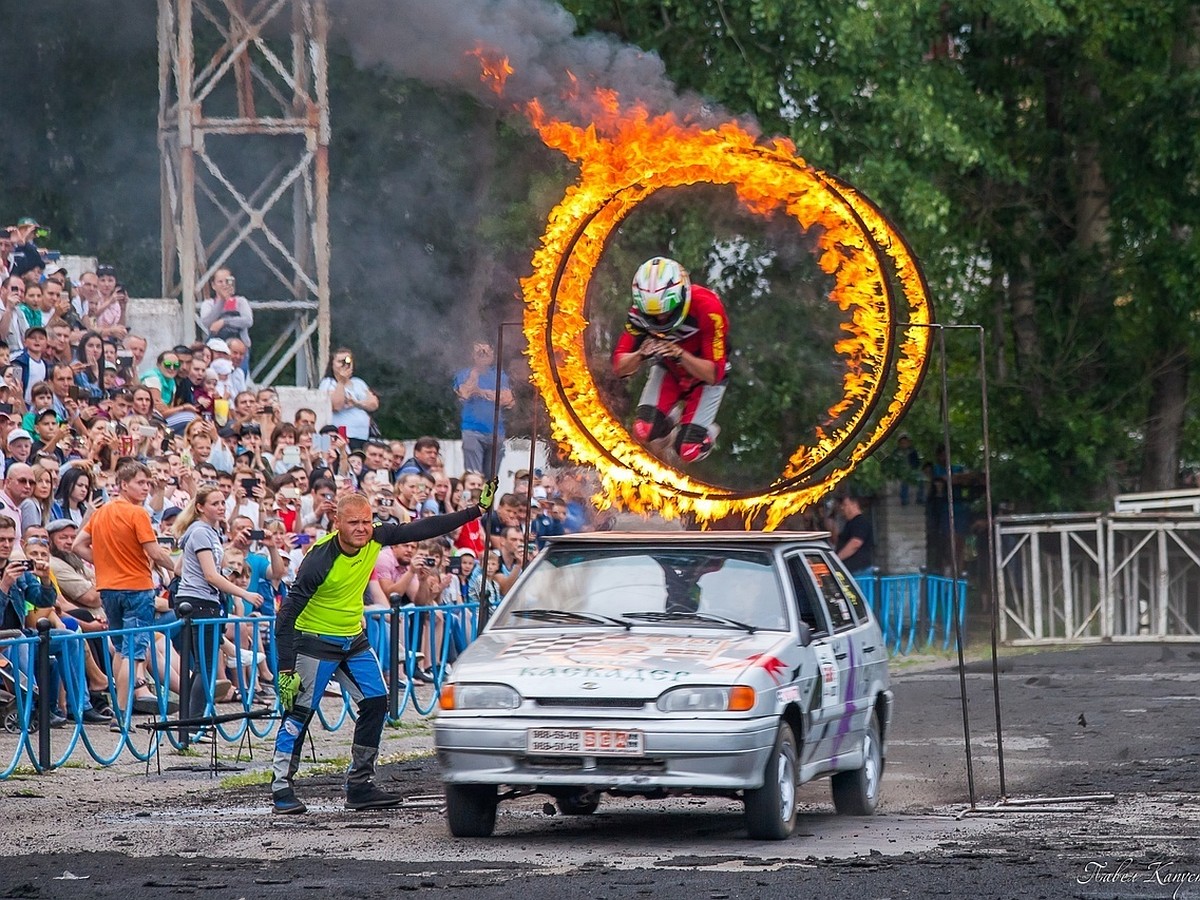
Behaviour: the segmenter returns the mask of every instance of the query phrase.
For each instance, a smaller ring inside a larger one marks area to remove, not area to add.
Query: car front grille
[[[649,700],[633,698],[600,698],[566,697],[560,698],[549,697],[545,698],[533,698],[540,707],[557,708],[607,709],[643,709]]]

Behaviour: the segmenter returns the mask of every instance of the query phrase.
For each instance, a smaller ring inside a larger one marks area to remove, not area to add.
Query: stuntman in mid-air
[[[640,266],[632,282],[633,303],[629,310],[625,327],[612,356],[615,374],[624,378],[635,373],[645,359],[651,361],[651,370],[636,409],[633,434],[643,444],[663,443],[674,433],[674,448],[683,464],[695,463],[710,454],[720,428],[714,424],[725,390],[727,374],[727,344],[728,320],[721,299],[711,290],[691,282],[685,269],[673,259],[654,257]]]

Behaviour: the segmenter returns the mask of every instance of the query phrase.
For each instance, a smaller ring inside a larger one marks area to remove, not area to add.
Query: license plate
[[[527,733],[527,752],[531,754],[605,756],[642,756],[644,752],[642,732],[604,729],[548,729],[529,729]]]

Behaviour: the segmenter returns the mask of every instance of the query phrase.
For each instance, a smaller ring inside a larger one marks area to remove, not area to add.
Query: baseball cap
[[[9,432],[8,437],[8,442],[11,443],[16,440],[24,439],[32,441],[32,437],[29,432],[21,428],[16,428]]]
[[[215,353],[222,353],[227,355],[231,354],[230,348],[225,340],[218,338],[211,338],[206,342],[206,346]]]
[[[456,548],[453,554],[454,557],[470,556],[475,559],[477,555],[472,548],[466,547]]]

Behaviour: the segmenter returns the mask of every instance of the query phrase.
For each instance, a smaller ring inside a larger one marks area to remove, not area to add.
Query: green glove
[[[276,690],[283,710],[286,714],[291,711],[302,688],[302,682],[299,673],[292,671],[278,673],[276,680]]]
[[[492,477],[482,488],[478,505],[482,513],[488,512],[491,508],[493,504],[498,485],[498,481],[496,477]]]

